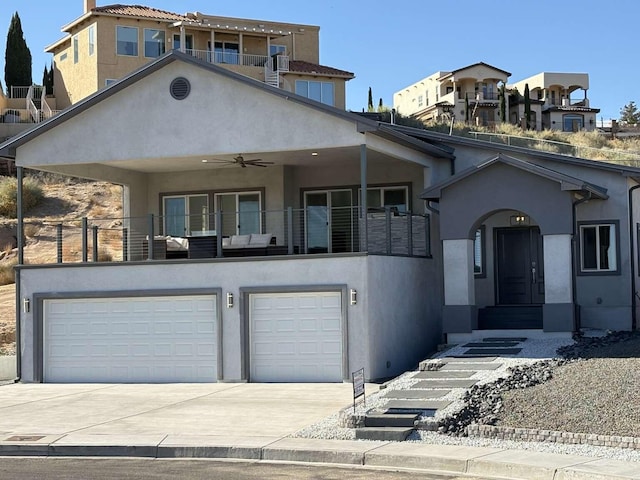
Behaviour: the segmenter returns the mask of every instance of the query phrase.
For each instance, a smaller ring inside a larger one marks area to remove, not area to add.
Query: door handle
[[[532,283],[536,284],[536,268],[534,267],[531,268],[532,278]]]

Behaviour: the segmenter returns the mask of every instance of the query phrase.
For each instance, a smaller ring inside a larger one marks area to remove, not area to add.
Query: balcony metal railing
[[[280,211],[252,211],[207,213],[195,215],[130,217],[124,218],[80,218],[46,222],[31,220],[24,222],[25,246],[25,263],[32,264],[93,262],[121,262],[147,260],[219,258],[238,257],[260,257],[278,255],[303,255],[366,252],[370,254],[430,257],[430,216],[394,210],[390,208],[370,210],[364,219],[358,207],[329,208],[320,206]],[[251,239],[250,234],[271,234],[270,245],[242,244]],[[29,245],[38,245],[32,250]]]
[[[202,50],[186,49],[185,53],[189,54],[199,59],[210,63],[246,66],[264,67],[271,57],[265,55],[237,53],[233,52],[225,52]],[[275,65],[279,71],[289,71],[289,56],[277,55],[277,60]]]

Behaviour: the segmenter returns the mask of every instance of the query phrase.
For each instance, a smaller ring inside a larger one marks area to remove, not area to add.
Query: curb
[[[472,447],[402,442],[388,442],[265,437],[202,437],[144,435],[122,438],[116,443],[110,435],[83,435],[82,442],[66,436],[44,436],[41,440],[21,442],[1,442],[0,456],[36,456],[47,457],[70,456],[78,457],[87,456],[155,458],[162,459],[224,459],[328,464],[357,467],[371,467],[396,470],[409,470],[437,474],[464,474],[508,478],[514,480],[540,480],[545,479],[568,480],[640,480],[640,463],[567,455],[482,447]]]

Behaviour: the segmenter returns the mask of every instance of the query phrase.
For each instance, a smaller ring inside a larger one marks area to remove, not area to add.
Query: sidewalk
[[[125,385],[105,385],[15,384],[0,387],[0,455],[61,456],[131,456],[161,458],[225,458],[273,461],[317,462],[420,470],[436,473],[469,474],[518,479],[570,479],[577,480],[640,479],[640,463],[514,450],[411,443],[301,439],[287,437],[303,427],[334,413],[351,402],[351,384],[224,384]]]

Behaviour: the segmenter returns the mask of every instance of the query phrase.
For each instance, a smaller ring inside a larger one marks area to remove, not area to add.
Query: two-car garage
[[[343,378],[346,327],[341,291],[247,293],[248,314],[245,318],[247,335],[238,347],[223,352],[222,327],[226,320],[233,326],[233,315],[238,309],[219,308],[218,294],[181,294],[99,297],[45,298],[41,302],[42,382],[144,383],[195,382],[211,382],[239,379],[225,378],[222,366],[223,362],[242,364],[242,355],[249,367],[244,379],[253,382],[341,382]]]

